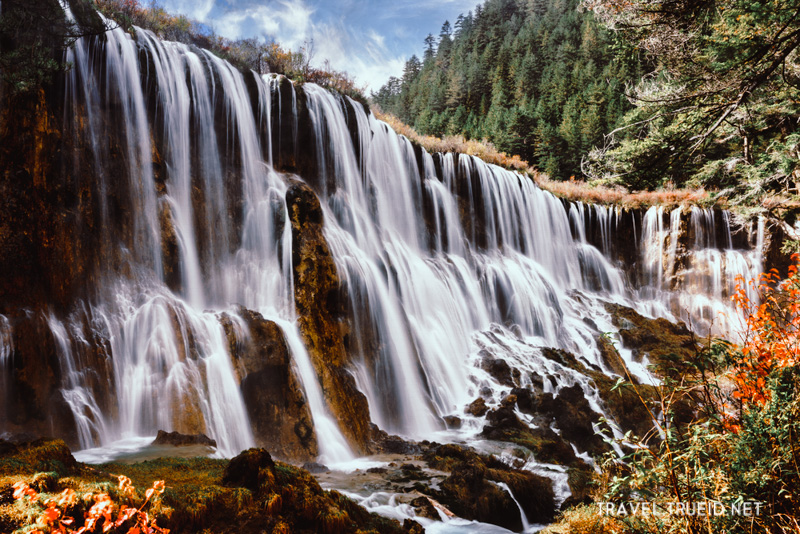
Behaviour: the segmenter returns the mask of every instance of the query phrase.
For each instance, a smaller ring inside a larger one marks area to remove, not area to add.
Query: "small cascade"
[[[508,494],[514,502],[518,508],[520,513],[521,520],[523,527],[522,533],[526,533],[529,532],[531,528],[531,525],[522,507],[507,484],[503,482],[497,482],[496,484]]]
[[[185,299],[195,307],[203,307],[205,292],[202,287],[200,261],[195,239],[191,193],[191,133],[190,122],[191,104],[189,88],[181,79],[179,84],[177,77],[184,78],[186,69],[192,78],[191,84],[197,97],[199,84],[205,89],[205,73],[196,69],[187,69],[187,58],[190,54],[187,46],[178,43],[162,42],[149,32],[141,31],[140,39],[150,53],[158,88],[160,120],[163,124],[163,135],[166,148],[164,156],[166,165],[166,185],[167,193],[162,200],[169,211],[176,235],[179,252],[178,264],[181,271],[182,292]],[[199,117],[209,122],[210,117]],[[193,77],[199,74],[201,82]],[[202,96],[195,101],[202,102]]]
[[[198,312],[187,304],[162,291],[119,287],[115,308],[99,308],[95,311],[103,317],[109,331],[115,333],[111,339],[111,349],[114,359],[114,379],[117,393],[119,414],[114,426],[106,424],[117,431],[105,434],[119,439],[154,434],[161,429],[174,429],[186,433],[204,433],[217,440],[220,453],[229,457],[254,444],[242,398],[235,377],[224,332],[215,314],[210,312]]]
[[[669,226],[665,226],[665,213],[663,207],[651,207],[644,215],[641,247],[644,282],[636,292],[642,301],[650,300],[661,304],[651,305],[651,314],[670,313],[692,325],[694,330],[701,335],[713,334],[734,337],[742,325],[740,316],[729,300],[736,290],[738,280],[757,280],[763,269],[762,254],[765,236],[765,222],[762,217],[747,233],[753,238],[752,248],[734,248],[728,212],[721,212],[722,224],[718,222],[718,213],[712,209],[693,206],[687,211],[679,207],[669,213]],[[758,297],[752,289],[747,287],[748,297],[755,301]]]
[[[320,385],[310,357],[303,343],[299,332],[294,323],[274,317],[275,322],[281,326],[298,370],[310,408],[320,448],[320,461],[332,464],[347,462],[353,460],[355,456],[339,428],[337,423],[326,407]]]
[[[7,317],[0,315],[0,425],[5,424],[9,410],[8,404],[9,400],[11,365],[11,356],[14,350],[13,335],[10,322]],[[3,426],[0,426],[1,431]]]

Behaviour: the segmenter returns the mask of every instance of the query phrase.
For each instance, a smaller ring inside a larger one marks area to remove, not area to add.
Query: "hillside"
[[[421,133],[438,136],[459,134],[469,139],[485,139],[510,156],[516,155],[557,181],[577,177],[609,185],[619,185],[633,191],[675,186],[716,191],[712,196],[751,214],[768,210],[793,222],[798,182],[800,78],[797,49],[800,39],[800,19],[797,5],[779,1],[766,3],[737,0],[690,2],[644,2],[557,0],[488,0],[452,25],[446,21],[438,38],[428,36],[421,60],[414,56],[407,61],[402,76],[393,78],[371,97],[384,110],[395,115]]]
[[[581,157],[595,147],[603,144],[603,134],[615,128],[631,106],[624,93],[625,82],[641,75],[641,62],[635,54],[621,52],[610,33],[602,28],[591,13],[581,8],[579,0],[488,0],[473,11],[459,17],[452,26],[445,21],[438,39],[428,35],[421,60],[414,56],[407,61],[401,77],[391,80],[371,97],[384,110],[394,114],[421,133],[438,136],[460,134],[469,139],[488,139],[504,152],[519,156],[554,178],[564,179],[581,174]]]

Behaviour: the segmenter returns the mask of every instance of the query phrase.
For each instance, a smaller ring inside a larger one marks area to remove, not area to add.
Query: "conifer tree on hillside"
[[[597,175],[611,177],[625,184],[652,187],[671,179],[674,183],[715,188],[730,188],[728,194],[739,193],[741,201],[754,206],[763,195],[797,190],[800,174],[800,4],[786,0],[700,0],[694,1],[664,0],[586,0],[602,22],[615,30],[628,47],[643,49],[656,65],[654,73],[640,82],[633,93],[636,108],[626,117],[609,150],[594,153],[590,170]]]

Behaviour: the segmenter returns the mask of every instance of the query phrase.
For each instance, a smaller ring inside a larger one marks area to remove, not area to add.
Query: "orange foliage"
[[[733,377],[736,388],[734,396],[741,401],[762,405],[768,400],[767,379],[773,371],[800,363],[800,277],[798,273],[799,255],[793,255],[794,264],[789,268],[789,277],[781,281],[776,270],[763,274],[759,284],[752,280],[749,285],[758,291],[760,303],[754,303],[748,298],[745,284],[742,278],[737,281],[737,289],[732,298],[738,308],[745,314],[746,326],[741,345],[737,346],[743,357],[734,370]]]
[[[75,506],[79,498],[73,489],[65,489],[57,499],[49,499],[43,503],[45,508],[39,515],[36,524],[41,526],[44,530],[31,530],[29,534],[43,534],[47,532],[63,534],[85,534],[98,532],[107,533],[146,534],[169,534],[169,530],[158,527],[154,518],[150,518],[144,508],[150,501],[153,496],[162,494],[165,489],[165,481],[157,481],[146,492],[146,499],[139,508],[122,505],[117,506],[107,493],[87,493],[82,497],[86,503],[95,502],[84,516],[84,525],[74,531],[71,526],[75,524],[75,518],[66,515],[67,510]],[[13,484],[15,500],[27,498],[32,503],[39,501],[40,495],[24,481]],[[120,490],[127,499],[135,498],[136,492],[129,478],[122,475],[118,477]]]

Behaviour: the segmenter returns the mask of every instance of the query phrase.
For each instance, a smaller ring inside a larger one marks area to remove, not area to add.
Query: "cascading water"
[[[530,385],[534,373],[550,376],[543,389],[557,395],[560,389],[579,385],[592,409],[602,413],[602,402],[587,376],[542,356],[541,347],[563,348],[576,354],[586,364],[612,373],[599,354],[596,333],[616,330],[602,302],[625,303],[649,314],[711,321],[725,306],[736,274],[751,278],[760,271],[764,229],[760,222],[751,250],[734,249],[727,224],[714,211],[653,208],[631,220],[637,274],[629,277],[615,255],[615,233],[627,215],[618,209],[563,202],[522,176],[466,155],[425,153],[367,112],[361,104],[308,83],[298,88],[277,77],[243,73],[206,51],[162,41],[141,28],[133,38],[118,28],[101,39],[81,39],[66,55],[74,67],[66,78],[65,121],[90,156],[74,162],[96,179],[99,244],[107,261],[93,294],[78,306],[88,319],[47,315],[63,373],[61,392],[75,416],[79,441],[85,448],[132,436],[152,435],[159,429],[206,433],[217,440],[221,453],[230,456],[255,443],[222,315],[236,316],[236,304],[257,312],[280,325],[309,406],[322,456],[330,463],[350,459],[354,453],[333,416],[297,322],[290,217],[286,198],[290,179],[276,169],[314,167],[317,175],[299,176],[314,186],[322,204],[325,235],[346,293],[351,371],[368,401],[372,420],[382,429],[425,440],[444,428],[443,416],[457,414],[480,393],[498,400],[510,390],[484,369],[487,361],[500,358],[522,372],[520,386]],[[107,343],[114,401],[104,402],[87,370],[94,364],[83,351],[86,324]],[[12,350],[9,320],[0,321],[0,366],[6,367]],[[642,381],[649,380],[646,364],[621,349],[626,364]],[[477,435],[483,420],[466,417],[465,428]],[[718,227],[729,233],[720,241]]]
[[[8,407],[9,380],[11,363],[10,359],[14,348],[13,343],[12,332],[9,320],[4,316],[0,314],[0,415],[0,424],[4,425],[9,412]]]

